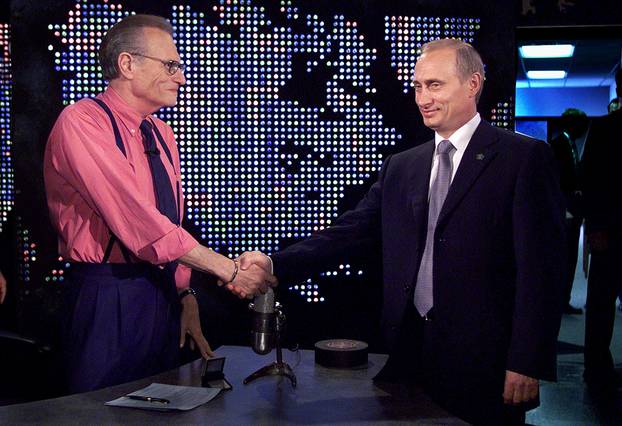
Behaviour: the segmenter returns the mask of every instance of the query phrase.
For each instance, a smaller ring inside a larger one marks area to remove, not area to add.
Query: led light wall
[[[397,77],[403,84],[405,94],[414,87],[412,82],[414,67],[419,55],[419,50],[422,45],[430,41],[441,38],[458,38],[473,45],[476,33],[480,28],[480,18],[443,17],[413,16],[385,16],[385,40],[391,43],[391,66],[397,69]]]
[[[11,107],[12,97],[12,86],[10,40],[10,25],[6,23],[0,23],[0,232],[3,232],[3,225],[6,221],[9,213],[12,209],[14,204],[14,171],[12,161],[12,144],[10,126]]]
[[[301,12],[291,0],[281,1],[278,7],[279,19],[274,22],[262,2],[247,0],[212,1],[209,10],[200,10],[184,4],[171,4],[169,18],[174,28],[178,50],[186,66],[187,84],[181,88],[177,106],[160,111],[158,115],[173,127],[179,144],[186,198],[186,220],[191,222],[204,244],[228,256],[236,256],[246,250],[277,251],[284,243],[300,239],[331,224],[340,212],[340,204],[346,193],[358,189],[362,194],[381,166],[386,149],[397,145],[403,137],[400,131],[389,124],[374,102],[383,81],[373,81],[371,70],[378,60],[379,51],[361,30],[358,20],[339,14],[328,16]],[[96,95],[105,88],[97,62],[97,49],[108,27],[133,12],[121,3],[93,0],[78,0],[66,14],[64,21],[50,24],[48,28],[54,40],[47,48],[62,81],[62,97],[65,104]],[[412,89],[411,78],[419,48],[424,42],[443,37],[454,37],[474,42],[481,24],[477,17],[385,16],[384,21],[384,39],[391,56],[392,78],[397,78],[406,94]],[[317,283],[309,281],[290,286],[310,302],[323,302]],[[325,277],[363,275],[365,271],[341,264],[337,270],[324,273]],[[46,280],[61,279],[62,267],[47,275]],[[310,92],[299,87],[310,81],[319,81]]]

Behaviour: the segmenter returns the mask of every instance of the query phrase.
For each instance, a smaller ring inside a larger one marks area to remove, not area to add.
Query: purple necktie
[[[451,181],[452,169],[451,154],[455,149],[449,140],[442,140],[437,147],[438,163],[437,175],[430,189],[430,193],[426,243],[417,278],[414,296],[414,305],[421,316],[426,316],[433,305],[433,266],[434,234],[439,214],[448,192]]]

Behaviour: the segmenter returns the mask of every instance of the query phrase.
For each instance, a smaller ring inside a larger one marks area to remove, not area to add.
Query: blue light
[[[527,75],[528,79],[544,79],[548,80],[557,79],[562,79],[566,78],[567,72],[562,70],[530,70],[532,71],[527,71]]]
[[[527,45],[519,47],[519,51],[522,58],[568,58],[573,56],[575,48],[575,46],[571,44],[556,44],[552,45]]]

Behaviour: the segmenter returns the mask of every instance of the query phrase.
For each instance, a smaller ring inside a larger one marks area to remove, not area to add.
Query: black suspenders
[[[92,98],[107,114],[111,122],[115,138],[116,145],[125,157],[127,156],[124,144],[118,126],[110,109],[105,102],[100,99]],[[131,256],[130,252],[114,234],[110,229],[110,238],[107,246],[105,250],[104,257],[101,263],[107,263],[115,242],[118,242],[120,248],[123,256],[126,263],[131,263]],[[171,153],[162,136],[153,121],[151,120],[155,133],[174,170],[175,168]],[[178,180],[177,183],[177,208],[179,214],[180,189]],[[179,221],[181,217],[178,213]]]
[[[119,149],[126,158],[127,156],[125,149],[120,132],[117,125],[112,113],[108,106],[102,100],[95,98],[91,99],[96,102],[106,113],[111,121],[115,138],[116,144]]]

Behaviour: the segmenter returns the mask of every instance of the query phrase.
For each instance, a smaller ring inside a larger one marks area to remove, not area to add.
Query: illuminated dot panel
[[[10,120],[12,96],[12,83],[10,45],[10,24],[0,23],[0,231],[1,233],[8,216],[14,205],[14,171],[12,163],[12,145],[10,129]]]
[[[415,64],[419,55],[420,47],[427,42],[442,38],[456,38],[472,44],[476,33],[480,28],[480,20],[476,18],[452,17],[391,16],[385,16],[385,40],[389,42],[391,47],[391,66],[396,68],[398,80],[402,81],[404,94],[408,92],[413,86],[412,78]]]
[[[514,126],[514,104],[513,99],[511,96],[508,101],[498,102],[495,107],[491,111],[491,118],[490,122],[494,125],[505,129],[512,130]]]
[[[73,9],[68,12],[67,22],[63,24],[52,24],[47,27],[66,49],[54,51],[54,61],[56,71],[67,73],[70,77],[62,80],[62,94],[64,105],[71,104],[83,97],[93,97],[105,89],[106,84],[103,80],[98,60],[98,49],[104,35],[113,24],[130,14],[122,10],[122,5],[96,2],[85,0],[78,0]],[[55,50],[53,45],[49,45],[47,50],[51,51]]]
[[[378,170],[383,158],[377,151],[380,146],[393,145],[400,136],[392,129],[383,127],[383,118],[369,102],[358,98],[351,88],[355,86],[370,94],[374,92],[367,69],[376,58],[375,50],[366,48],[364,36],[359,33],[356,24],[340,15],[334,17],[330,27],[316,16],[298,17],[293,10],[289,19],[304,19],[310,31],[300,34],[287,27],[274,27],[262,9],[246,1],[219,4],[215,9],[219,16],[219,26],[210,26],[203,15],[183,6],[173,7],[172,19],[181,55],[193,68],[187,74],[189,82],[181,93],[178,106],[162,115],[174,127],[179,138],[187,197],[187,217],[195,222],[210,247],[232,247],[231,253],[247,250],[276,251],[280,239],[303,237],[328,225],[337,215],[337,205],[347,186],[360,185]],[[323,107],[303,107],[297,99],[283,98],[280,91],[292,78],[292,61],[298,54],[308,57],[306,72],[311,74],[317,66],[327,67],[330,74],[325,83]],[[219,27],[237,28],[239,36],[234,37]],[[328,113],[336,119],[323,119]]]
[[[56,264],[53,269],[51,269],[44,279],[46,283],[56,283],[56,282],[60,283],[64,281],[64,278],[67,271],[71,266],[71,263],[67,262],[61,255],[56,260]]]
[[[19,253],[18,274],[22,281],[26,283],[30,282],[31,276],[31,266],[33,262],[36,262],[37,258],[37,245],[31,239],[31,231],[23,226],[23,221],[21,217],[17,217],[16,223],[17,235],[17,245]]]
[[[290,0],[281,1],[281,12],[288,19],[283,27],[273,24],[262,7],[249,0],[222,0],[213,7],[218,19],[210,23],[204,13],[183,5],[173,5],[170,17],[181,58],[187,65],[187,84],[181,88],[177,106],[160,111],[159,116],[171,125],[178,139],[186,197],[186,218],[195,224],[205,245],[233,257],[246,250],[276,251],[283,239],[301,238],[327,226],[337,217],[339,202],[347,188],[361,185],[378,171],[383,160],[379,148],[394,145],[401,137],[396,130],[385,125],[383,117],[369,100],[376,90],[372,83],[369,69],[376,59],[377,51],[369,46],[355,21],[336,14],[327,22],[314,15],[303,16]],[[105,88],[97,63],[96,53],[102,36],[112,24],[128,14],[120,4],[80,0],[69,13],[67,23],[48,27],[62,43],[60,50],[51,45],[57,71],[67,73],[63,83],[63,99],[67,105],[84,96],[94,96]],[[480,20],[467,18],[386,17],[386,35],[392,46],[392,66],[398,68],[398,78],[408,87],[407,70],[413,70],[417,46],[409,44],[443,36],[456,36],[471,41]],[[304,56],[307,76],[319,72],[327,74],[320,90],[322,101],[319,106],[307,106],[303,100],[283,95],[285,86],[305,83],[306,75],[294,75],[293,61]],[[323,302],[317,285],[310,281],[292,287],[310,302]],[[345,265],[341,269],[324,273],[326,277],[364,274]],[[49,279],[62,275],[53,271]],[[421,39],[412,33],[423,34]]]

